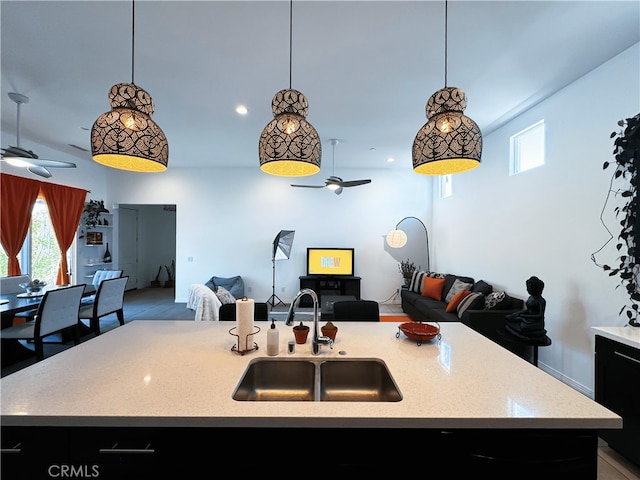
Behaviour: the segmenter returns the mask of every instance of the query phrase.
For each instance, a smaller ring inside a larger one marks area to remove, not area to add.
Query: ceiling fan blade
[[[47,168],[40,166],[30,166],[26,168],[32,173],[40,176],[46,178],[50,178],[52,175]]]
[[[76,168],[76,164],[71,162],[52,160],[38,159],[36,160],[28,160],[33,164],[38,167],[49,168]]]
[[[40,158],[33,151],[27,150],[20,147],[10,146],[7,148],[2,148],[3,152],[3,157],[29,158],[34,159]]]
[[[325,185],[307,185],[291,184],[292,187],[312,188],[325,188]]]
[[[371,183],[371,179],[362,179],[364,180],[344,181],[339,184],[343,187],[351,187],[358,186],[366,184]]]
[[[76,164],[71,162],[53,160],[39,159],[36,155],[35,157],[10,154],[6,154],[2,156],[2,161],[4,161],[15,166],[21,167],[48,168],[76,168]]]

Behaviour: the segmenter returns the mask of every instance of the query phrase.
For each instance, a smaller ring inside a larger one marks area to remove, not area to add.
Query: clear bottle
[[[278,355],[279,351],[279,333],[276,327],[274,318],[272,319],[272,323],[267,333],[267,354],[271,356]]]

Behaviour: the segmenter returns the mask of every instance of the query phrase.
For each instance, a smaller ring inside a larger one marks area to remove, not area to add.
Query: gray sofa
[[[409,286],[401,288],[401,305],[403,310],[412,320],[423,322],[460,322],[525,359],[531,360],[532,351],[531,347],[502,334],[506,315],[524,309],[524,300],[509,296],[506,292],[494,291],[493,286],[482,280],[476,281],[471,277],[452,274],[434,274],[444,277],[444,284],[439,298],[433,298],[423,295],[419,285],[415,285],[415,278]],[[446,311],[448,303],[445,299],[457,280],[467,285],[474,295],[469,295],[464,309],[457,308],[450,312]]]

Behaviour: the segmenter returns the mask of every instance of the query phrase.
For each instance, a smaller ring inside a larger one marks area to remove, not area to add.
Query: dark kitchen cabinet
[[[640,381],[640,349],[629,346],[596,334],[595,353],[595,400],[623,418],[623,429],[600,430],[599,436],[608,443],[610,447],[617,451],[636,464],[640,466],[640,392],[638,388]]]

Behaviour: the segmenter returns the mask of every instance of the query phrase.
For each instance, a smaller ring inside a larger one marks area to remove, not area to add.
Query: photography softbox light
[[[271,304],[272,307],[278,304],[285,304],[275,293],[275,260],[289,259],[292,247],[295,231],[287,230],[281,230],[276,236],[273,242],[272,257],[272,294],[266,303]]]

